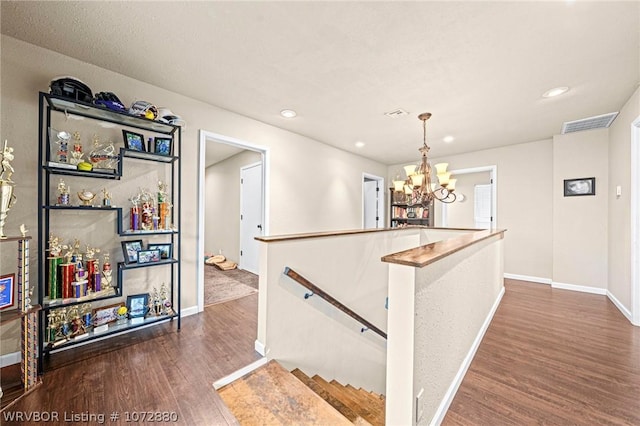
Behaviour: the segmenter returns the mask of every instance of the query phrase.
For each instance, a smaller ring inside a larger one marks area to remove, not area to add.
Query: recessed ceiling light
[[[281,116],[285,117],[286,118],[293,118],[297,116],[297,114],[294,110],[286,109],[285,109],[280,112]]]
[[[443,140],[445,143],[449,143],[453,141],[454,139],[454,137],[449,135],[449,136],[444,137]]]
[[[355,141],[355,145],[357,148],[361,148],[365,146],[365,143],[361,141],[357,141],[356,143]]]
[[[542,95],[542,96],[546,98],[555,97],[561,95],[565,93],[569,90],[569,87],[558,87],[549,90]]]

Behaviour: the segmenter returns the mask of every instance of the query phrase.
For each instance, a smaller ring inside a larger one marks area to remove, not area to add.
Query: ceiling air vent
[[[612,123],[619,113],[617,112],[610,113],[601,115],[583,119],[569,122],[565,122],[562,127],[562,134],[564,134],[581,131],[602,128],[608,128]]]
[[[403,116],[408,115],[408,112],[407,112],[402,109],[397,109],[392,111],[384,113],[384,115],[389,116],[387,117],[395,118]]]

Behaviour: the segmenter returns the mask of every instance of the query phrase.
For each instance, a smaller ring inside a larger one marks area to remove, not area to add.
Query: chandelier
[[[394,180],[394,203],[405,203],[409,205],[419,205],[423,207],[429,207],[434,199],[444,203],[452,203],[457,199],[454,193],[456,180],[451,178],[451,172],[447,172],[448,163],[440,163],[435,165],[436,173],[438,180],[438,184],[432,182],[431,178],[432,168],[428,160],[428,153],[431,148],[427,145],[426,134],[426,121],[431,117],[432,113],[422,113],[418,117],[423,123],[423,145],[419,150],[421,154],[421,159],[418,165],[412,165],[404,166],[405,172],[407,176],[405,180]]]

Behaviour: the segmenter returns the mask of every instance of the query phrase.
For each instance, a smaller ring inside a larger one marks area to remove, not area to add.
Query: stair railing
[[[371,323],[356,313],[345,305],[299,274],[287,266],[284,270],[284,274],[292,279],[304,287],[311,291],[311,293],[306,293],[304,297],[306,299],[312,296],[316,295],[347,315],[362,324],[361,333],[370,330],[387,340],[387,334]]]

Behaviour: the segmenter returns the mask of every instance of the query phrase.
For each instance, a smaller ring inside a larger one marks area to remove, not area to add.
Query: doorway
[[[363,218],[362,225],[363,229],[383,228],[385,227],[384,202],[384,178],[366,173],[363,173],[363,199],[362,203],[363,207]]]
[[[435,203],[441,205],[440,215],[436,214],[435,221],[435,227],[471,228],[484,229],[495,229],[497,225],[497,166],[488,166],[465,169],[453,170],[451,172],[457,179],[455,192],[457,196],[456,201],[450,204],[444,203]]]
[[[219,188],[220,194],[215,196],[206,193],[208,177],[207,165],[215,161],[220,161],[221,156],[227,159],[244,156],[253,159],[242,165],[246,166],[260,164],[260,167],[252,171],[252,194],[260,193],[258,203],[253,205],[251,215],[256,222],[256,227],[260,235],[268,235],[268,190],[269,152],[268,148],[230,137],[206,131],[200,129],[199,136],[198,177],[197,253],[196,271],[197,285],[197,301],[198,313],[204,309],[204,269],[205,247],[217,247],[207,231],[207,218],[205,207],[210,203],[223,210],[232,210],[232,206],[237,206],[237,213],[232,212],[218,219],[220,226],[221,232],[231,232],[229,239],[236,240],[237,248],[232,245],[226,245],[227,251],[220,254],[238,259],[240,267],[244,266],[240,252],[241,239],[240,212],[241,197],[240,176],[243,167],[231,166],[237,175],[237,179],[234,184]],[[259,268],[258,255],[253,265],[249,265],[250,272],[257,273]],[[218,250],[214,250],[208,249],[212,254],[219,254]],[[257,247],[253,251],[257,254]],[[256,171],[259,176],[255,177]]]

